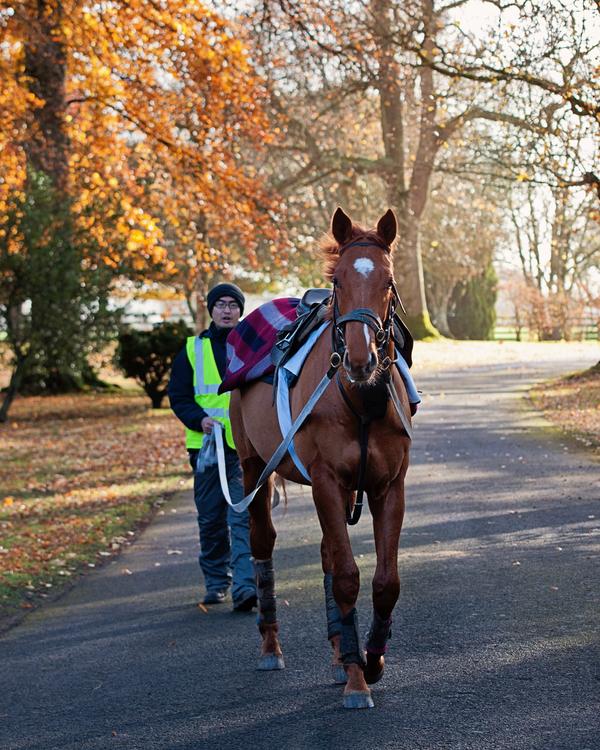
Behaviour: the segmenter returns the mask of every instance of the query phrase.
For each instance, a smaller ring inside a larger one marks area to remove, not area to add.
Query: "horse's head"
[[[359,384],[375,380],[378,367],[390,366],[385,360],[393,324],[392,317],[397,299],[394,282],[391,246],[396,236],[397,226],[395,215],[391,209],[382,216],[374,230],[367,230],[354,224],[339,206],[332,218],[331,230],[335,243],[330,242],[323,247],[327,259],[326,274],[333,284],[334,290],[333,303],[334,348],[341,354],[343,365],[350,380]]]

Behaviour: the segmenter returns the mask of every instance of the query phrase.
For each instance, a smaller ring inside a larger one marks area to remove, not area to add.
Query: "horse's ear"
[[[352,236],[352,221],[341,208],[338,206],[332,218],[331,231],[338,244],[342,245],[348,242]]]
[[[381,217],[377,225],[377,234],[383,239],[384,239],[387,245],[391,245],[395,238],[397,233],[397,221],[394,213],[392,209],[388,209],[386,213]]]

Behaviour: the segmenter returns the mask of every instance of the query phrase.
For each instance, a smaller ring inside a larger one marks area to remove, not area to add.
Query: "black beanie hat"
[[[207,299],[207,305],[208,311],[212,316],[212,311],[215,304],[220,298],[229,296],[233,298],[238,304],[240,308],[240,314],[243,314],[245,302],[245,298],[243,293],[239,287],[231,283],[220,283],[215,286],[208,292]]]

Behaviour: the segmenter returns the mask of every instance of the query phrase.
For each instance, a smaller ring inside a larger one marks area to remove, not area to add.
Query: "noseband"
[[[365,324],[374,332],[377,349],[378,364],[383,370],[388,369],[392,361],[386,352],[390,339],[395,309],[395,299],[393,295],[390,301],[385,322],[381,321],[380,317],[372,310],[368,308],[357,308],[344,315],[340,316],[337,300],[335,283],[332,297],[333,313],[332,340],[332,357],[337,353],[341,364],[347,352],[347,346],[345,338],[345,324],[349,322],[357,322]]]

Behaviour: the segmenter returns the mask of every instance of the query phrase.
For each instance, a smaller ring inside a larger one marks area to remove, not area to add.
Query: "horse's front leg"
[[[347,676],[342,663],[340,646],[341,634],[341,613],[333,595],[333,567],[331,556],[323,538],[321,544],[321,551],[322,567],[324,575],[323,581],[324,585],[325,600],[327,624],[327,636],[333,650],[331,666],[333,679],[335,684],[345,684],[347,681]]]
[[[279,626],[277,620],[273,562],[272,555],[276,537],[276,532],[271,519],[272,478],[257,494],[249,507],[250,517],[250,544],[255,566],[259,614],[258,619],[258,626],[262,641],[258,666],[258,670],[279,670],[285,667],[283,656],[278,637]],[[243,461],[245,492],[248,493],[253,490],[264,465],[260,459],[254,458]]]
[[[333,596],[340,613],[339,628],[339,646],[341,659],[347,678],[343,703],[345,708],[368,708],[373,707],[370,691],[364,677],[363,669],[365,662],[358,629],[358,618],[355,606],[359,590],[359,571],[352,552],[345,521],[345,512],[346,504],[350,498],[350,493],[341,489],[335,479],[327,470],[315,468],[312,473],[313,495],[323,534],[322,549],[326,550],[327,564],[331,566]]]
[[[373,521],[377,563],[372,585],[373,595],[373,616],[366,643],[366,663],[364,672],[367,683],[372,684],[378,681],[383,675],[387,643],[391,635],[392,613],[399,596],[400,582],[398,571],[398,554],[399,540],[404,514],[404,471],[391,486],[386,494],[369,500]]]

